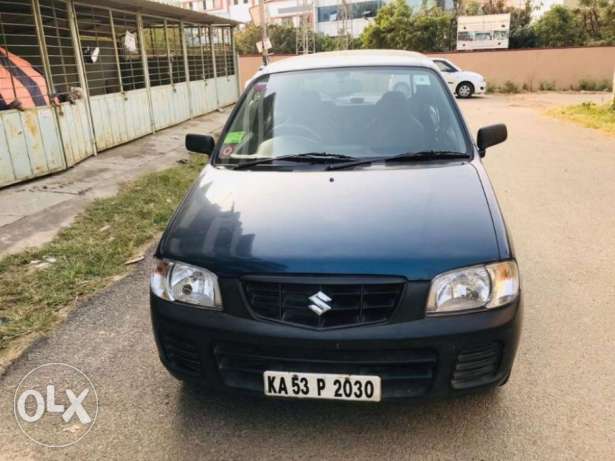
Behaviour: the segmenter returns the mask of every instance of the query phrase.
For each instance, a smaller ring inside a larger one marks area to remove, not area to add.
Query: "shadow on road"
[[[447,431],[455,432],[468,430],[476,433],[477,426],[482,426],[481,438],[473,440],[469,439],[468,443],[482,443],[501,429],[492,422],[498,420],[493,416],[501,406],[504,389],[497,389],[447,400],[387,402],[378,404],[303,400],[268,399],[218,392],[183,383],[177,394],[177,429],[183,431],[187,429],[197,433],[201,430],[216,428],[237,433],[255,431],[287,443],[294,435],[299,438],[311,440],[315,443],[329,444],[328,434],[341,434],[345,437],[367,436],[371,439],[390,439],[394,437],[418,436],[427,440],[431,437],[441,439]]]

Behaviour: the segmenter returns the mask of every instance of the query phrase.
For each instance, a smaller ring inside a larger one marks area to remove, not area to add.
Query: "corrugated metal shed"
[[[234,21],[146,0],[119,1],[114,0],[6,0],[0,3],[0,135],[0,187],[65,169],[96,153],[235,102],[239,94],[237,64],[232,31]]]

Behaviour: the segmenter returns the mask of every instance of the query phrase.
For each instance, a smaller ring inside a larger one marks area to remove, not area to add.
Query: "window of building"
[[[383,5],[383,0],[374,0],[372,1],[367,1],[350,4],[348,14],[350,19],[355,19],[375,17],[378,11]],[[325,22],[336,21],[341,17],[341,12],[337,4],[331,6],[317,7],[317,18],[318,22]]]

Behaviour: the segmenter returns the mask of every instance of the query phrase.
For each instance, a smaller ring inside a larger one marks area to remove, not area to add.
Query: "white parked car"
[[[484,94],[487,87],[486,82],[483,76],[475,72],[461,70],[460,68],[447,59],[441,58],[433,58],[432,60],[442,73],[446,81],[452,92],[461,98],[469,98],[475,94]]]

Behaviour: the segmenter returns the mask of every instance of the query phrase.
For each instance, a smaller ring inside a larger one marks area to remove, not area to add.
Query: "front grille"
[[[263,371],[278,371],[370,375],[382,377],[382,397],[387,398],[402,398],[422,396],[429,391],[433,381],[437,360],[435,351],[428,349],[390,350],[339,350],[291,349],[284,347],[277,348],[269,346],[232,343],[225,342],[214,344],[214,353],[219,371],[224,384],[233,388],[260,392],[264,392]]]
[[[353,283],[304,283],[290,282],[244,281],[243,285],[249,307],[256,316],[266,319],[315,328],[327,328],[383,322],[389,319],[399,302],[404,284],[396,278],[394,282],[385,283],[381,280],[376,283],[357,282]],[[320,316],[308,308],[312,302],[309,298],[321,291],[332,300],[326,303],[332,308]]]
[[[196,344],[192,341],[186,338],[182,338],[177,334],[163,330],[160,333],[160,341],[166,358],[170,365],[174,368],[185,373],[196,376],[201,373],[201,359]]]
[[[462,349],[457,356],[457,360],[451,383],[452,387],[456,389],[463,389],[492,383],[496,379],[501,361],[502,353],[502,345],[498,342],[491,343],[474,346]]]

